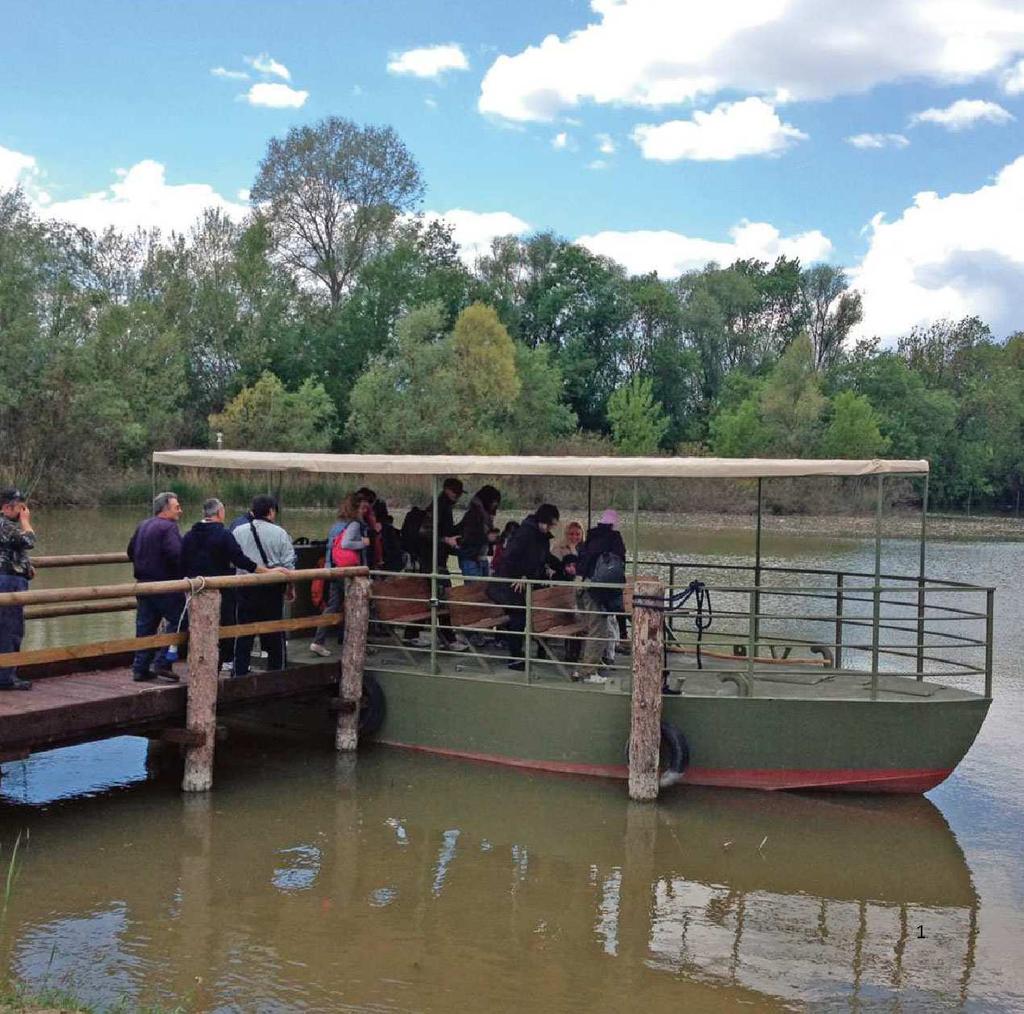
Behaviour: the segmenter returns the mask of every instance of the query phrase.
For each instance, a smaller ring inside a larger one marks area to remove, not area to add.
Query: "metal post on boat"
[[[927,523],[929,492],[929,474],[924,477],[919,555],[918,595],[917,604],[917,660],[916,669],[918,682],[923,680],[924,666],[925,614],[926,597],[925,592],[925,578]]]
[[[755,638],[757,592],[752,590],[748,592],[748,607],[749,611],[748,624],[748,636],[746,668],[749,686],[753,687],[754,669],[754,661],[757,650],[757,642]]]
[[[651,801],[657,799],[659,787],[659,764],[661,737],[663,655],[664,643],[663,620],[664,585],[658,580],[645,579],[635,585],[633,618],[631,724],[628,754],[629,768],[629,798],[638,801]]]
[[[834,663],[836,669],[842,669],[842,656],[844,625],[843,621],[844,605],[844,576],[842,572],[836,572],[836,605],[835,628]]]
[[[633,542],[632,551],[633,555],[632,566],[632,576],[635,584],[638,570],[639,538],[639,479],[634,477],[633,490]]]
[[[989,587],[986,591],[986,631],[985,654],[985,698],[991,698],[993,685],[993,655],[994,633],[994,596],[995,590]]]
[[[344,624],[339,693],[339,706],[335,741],[336,749],[343,752],[356,750],[358,746],[359,709],[362,696],[362,688],[370,610],[370,578],[363,576],[345,578],[344,607]]]
[[[155,500],[157,491],[156,486],[157,463],[156,463],[155,456],[151,461],[151,499]]]
[[[884,481],[884,475],[880,474],[877,477],[877,492],[875,538],[875,554],[872,633],[871,680],[871,692],[873,700],[877,696],[879,673],[879,645],[881,601],[881,551]]]
[[[433,474],[431,478],[432,532],[431,583],[431,629],[430,670],[432,675],[436,675],[438,671],[437,657],[438,615],[438,531],[439,491],[437,474]]]
[[[532,582],[527,580],[525,591],[525,613],[523,647],[524,654],[525,678],[528,685],[531,681],[532,629],[532,593],[533,589]]]
[[[217,590],[200,588],[191,593],[188,606],[189,622],[186,728],[190,738],[186,745],[184,772],[182,790],[188,792],[204,792],[212,789],[214,756],[216,736],[216,715],[219,668],[219,651],[218,632],[220,616],[221,593]]]
[[[760,592],[762,572],[762,519],[763,497],[763,478],[759,477],[757,481],[757,510],[755,539],[754,598],[753,623],[753,638],[755,646],[759,643],[760,633]]]
[[[589,533],[590,529],[592,526],[592,476],[587,476],[587,532]]]

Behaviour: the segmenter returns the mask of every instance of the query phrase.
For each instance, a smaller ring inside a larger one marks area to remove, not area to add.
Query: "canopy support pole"
[[[917,662],[916,669],[918,682],[923,680],[924,666],[925,612],[926,602],[925,581],[927,527],[927,520],[929,497],[929,475],[926,473],[924,480],[920,537],[917,615]]]
[[[757,478],[757,509],[755,538],[754,599],[753,634],[755,649],[759,642],[760,632],[760,591],[762,575],[762,527],[763,505],[763,478]]]
[[[431,674],[436,675],[438,671],[437,664],[438,610],[438,531],[439,495],[438,478],[436,474],[431,476],[432,545],[431,566],[431,633],[430,666]]]
[[[587,532],[589,532],[592,526],[592,485],[593,483],[592,476],[587,476]]]
[[[157,464],[154,458],[151,462],[151,499],[155,501],[157,491],[156,486]]]
[[[639,541],[639,479],[634,478],[633,485],[633,543],[632,576],[635,584],[638,571]]]
[[[873,700],[877,696],[879,676],[879,650],[881,599],[881,552],[884,482],[884,476],[880,474],[877,478],[877,490],[875,540],[875,554],[872,635],[871,678],[871,694]]]

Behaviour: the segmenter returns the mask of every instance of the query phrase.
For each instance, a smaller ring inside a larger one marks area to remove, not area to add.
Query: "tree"
[[[335,416],[334,407],[322,386],[310,379],[305,380],[296,392],[288,392],[274,374],[266,371],[253,386],[245,388],[236,395],[221,413],[212,415],[209,421],[211,430],[221,432],[226,446],[240,449],[315,452],[329,449],[334,436]]]
[[[337,306],[361,266],[380,249],[399,215],[414,209],[425,192],[418,165],[392,127],[360,126],[345,118],[331,116],[311,126],[293,127],[285,137],[271,139],[251,190],[252,202],[267,215],[284,259],[295,271],[325,285],[332,306]]]
[[[516,366],[515,345],[493,309],[485,304],[477,302],[463,310],[456,321],[452,336],[453,352],[457,363],[456,384],[457,398],[455,410],[468,416],[478,425],[483,422],[483,417],[509,409],[520,393],[521,385]]]
[[[818,442],[821,419],[826,400],[821,390],[821,380],[815,369],[814,353],[808,335],[802,334],[793,341],[767,379],[761,391],[759,400],[761,417],[768,431],[768,442],[773,452],[785,456],[802,457],[813,456]]]
[[[653,398],[651,379],[637,377],[613,392],[608,402],[608,415],[616,448],[623,454],[640,456],[654,454],[669,427],[669,421],[662,408]]]
[[[872,458],[885,452],[890,442],[880,432],[878,417],[868,399],[851,391],[843,391],[836,395],[831,404],[831,418],[823,435],[820,450],[823,457],[861,459]]]
[[[859,293],[849,290],[848,278],[842,269],[831,265],[820,264],[803,271],[801,281],[808,333],[812,344],[815,370],[825,371],[836,362],[842,353],[844,344],[853,328],[862,319],[862,301]]]

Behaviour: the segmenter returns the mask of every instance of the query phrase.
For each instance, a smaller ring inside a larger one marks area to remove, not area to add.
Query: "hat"
[[[25,502],[27,499],[26,495],[16,487],[10,487],[0,492],[0,505],[6,505],[15,502]]]
[[[599,523],[611,525],[613,528],[620,523],[620,517],[617,511],[609,508],[604,511],[601,515]]]
[[[461,496],[464,490],[464,485],[461,480],[455,477],[449,477],[444,479],[442,488],[452,490]]]
[[[560,516],[558,508],[554,505],[545,503],[540,505],[534,513],[534,516],[537,523],[550,525],[558,521]]]

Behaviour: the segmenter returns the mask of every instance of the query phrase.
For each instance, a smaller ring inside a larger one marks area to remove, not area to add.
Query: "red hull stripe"
[[[727,769],[689,767],[682,779],[682,783],[708,786],[770,790],[822,789],[890,793],[923,793],[938,785],[950,775],[952,768],[930,769]],[[504,757],[500,755],[408,744],[385,740],[379,740],[386,745],[473,761],[565,774],[624,779],[628,777],[627,765],[600,765]]]

